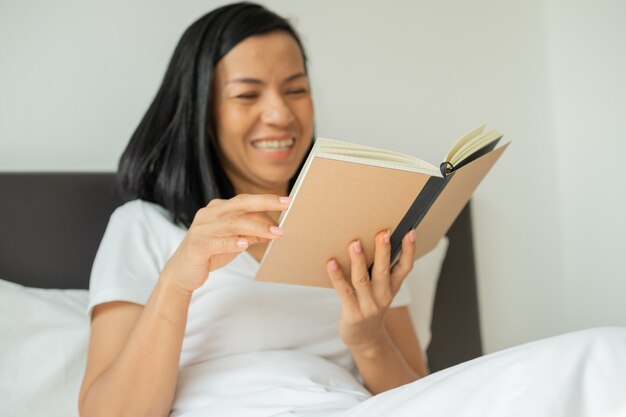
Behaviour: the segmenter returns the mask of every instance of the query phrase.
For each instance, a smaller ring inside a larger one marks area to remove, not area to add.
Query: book
[[[416,231],[415,260],[432,250],[447,231],[466,204],[477,187],[510,143],[497,147],[503,135],[482,125],[465,134],[455,142],[438,167],[408,154],[327,138],[317,138],[290,193],[291,205],[279,218],[279,226],[285,231],[281,237],[270,242],[262,258],[255,279],[259,281],[333,288],[326,270],[327,261],[335,257],[346,275],[350,273],[350,260],[347,248],[350,242],[359,238],[369,267],[373,263],[376,234],[385,229],[391,229],[391,258],[392,266],[399,258],[402,239],[413,227]]]

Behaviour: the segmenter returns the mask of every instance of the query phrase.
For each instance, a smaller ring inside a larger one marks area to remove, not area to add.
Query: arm
[[[390,270],[390,257],[389,230],[376,236],[376,251],[371,277],[369,276],[365,259],[358,241],[348,246],[352,265],[350,277],[346,279],[337,262],[332,259],[327,266],[329,275],[342,303],[342,314],[340,324],[340,335],[351,351],[367,388],[374,394],[388,390],[413,381],[427,374],[418,341],[414,331],[406,308],[389,310],[389,306],[404,279],[413,267],[414,245],[414,232],[410,232],[403,240],[402,254],[398,263]]]
[[[174,396],[187,317],[192,293],[206,281],[210,272],[226,264],[251,244],[265,242],[279,236],[270,228],[276,224],[265,212],[286,210],[289,202],[270,195],[240,195],[229,200],[214,200],[197,213],[191,226],[176,251],[168,261],[160,274],[159,280],[145,307],[126,302],[112,302],[95,306],[92,318],[92,329],[86,370],[79,396],[79,409],[81,417],[160,416],[169,415]]]
[[[384,320],[386,331],[383,338],[364,349],[353,349],[352,354],[368,389],[375,394],[412,382],[429,374],[422,355],[420,346],[414,331],[408,309],[404,307],[387,310]]]
[[[422,353],[422,349],[415,330],[409,311],[408,307],[390,308],[386,313],[384,319],[385,326],[393,343],[400,352],[409,366],[413,370],[421,377],[428,375],[429,371],[424,357]]]
[[[179,360],[191,293],[181,290],[166,276],[162,276],[145,307],[133,303],[121,302],[106,303],[95,307],[93,315],[87,368],[79,396],[79,410],[81,416],[165,416],[169,414],[174,395]]]

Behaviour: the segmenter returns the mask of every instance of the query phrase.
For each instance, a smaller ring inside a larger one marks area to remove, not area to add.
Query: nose
[[[289,126],[294,121],[294,115],[289,105],[281,95],[273,95],[272,97],[267,99],[261,114],[261,121],[266,124],[281,127]]]

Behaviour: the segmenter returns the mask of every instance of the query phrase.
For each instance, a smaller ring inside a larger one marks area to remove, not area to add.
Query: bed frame
[[[29,286],[45,288],[88,288],[90,269],[110,215],[122,203],[116,189],[114,173],[96,173],[73,172],[69,173],[0,173],[0,278]],[[432,324],[432,339],[428,348],[429,366],[433,372],[479,356],[482,352],[479,320],[470,208],[468,203],[448,232],[449,245],[436,292]]]

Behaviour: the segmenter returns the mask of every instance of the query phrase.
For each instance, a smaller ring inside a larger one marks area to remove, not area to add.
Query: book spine
[[[424,187],[418,195],[403,218],[395,229],[390,238],[391,248],[391,256],[392,266],[396,262],[399,254],[402,248],[402,239],[411,229],[415,229],[424,217],[434,202],[441,193],[454,174],[454,171],[445,176],[445,178],[435,177],[429,178]]]

